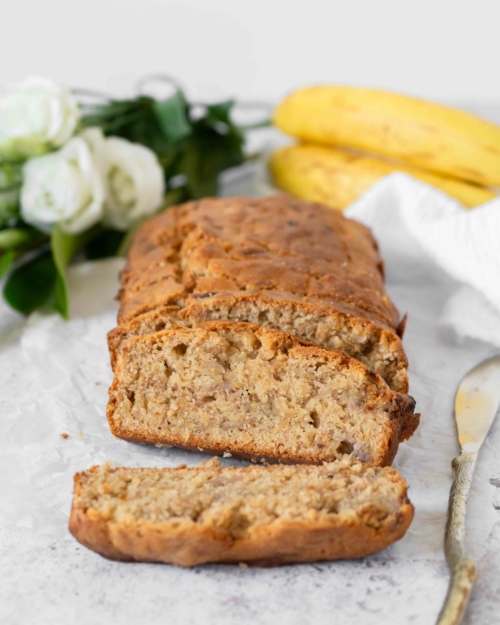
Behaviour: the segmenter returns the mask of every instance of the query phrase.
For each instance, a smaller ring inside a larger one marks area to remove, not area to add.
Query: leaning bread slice
[[[194,468],[160,469],[111,468],[108,464],[75,475],[75,488],[69,530],[82,544],[108,558],[132,561],[156,561],[188,566],[209,562],[242,562],[266,566],[289,563],[361,557],[383,549],[403,536],[413,517],[413,507],[407,499],[405,482],[394,469],[367,466],[347,459],[320,466],[278,466],[221,467],[211,461]]]
[[[195,328],[177,328],[129,339],[124,344],[117,363],[107,413],[112,432],[118,437],[137,442],[176,446],[218,454],[226,453],[251,460],[314,463],[328,462],[350,454],[359,460],[379,465],[391,464],[400,442],[412,434],[418,423],[418,415],[414,415],[414,401],[411,397],[392,391],[380,376],[358,361],[339,352],[306,345],[284,333],[243,323],[211,322]]]
[[[121,347],[125,339],[175,327],[194,327],[202,322],[215,321],[227,321],[246,322],[288,333],[303,341],[328,349],[341,351],[362,362],[381,375],[394,391],[408,392],[407,360],[403,350],[401,340],[395,332],[377,326],[370,321],[314,304],[300,301],[289,301],[261,293],[226,294],[222,293],[212,294],[191,294],[182,309],[178,306],[160,306],[152,311],[140,315],[130,321],[120,324],[108,333],[108,342],[111,364],[113,370]],[[405,318],[400,325],[400,332],[404,330]]]

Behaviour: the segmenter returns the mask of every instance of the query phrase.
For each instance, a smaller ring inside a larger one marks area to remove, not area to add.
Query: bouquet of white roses
[[[111,100],[90,104],[78,100],[78,95],[45,79],[31,78],[0,97],[0,277],[7,275],[3,296],[12,307],[26,314],[38,308],[54,309],[67,318],[68,306],[64,275],[67,264],[79,252],[92,259],[121,254],[126,250],[133,232],[144,219],[168,206],[188,199],[217,194],[217,182],[220,172],[243,163],[244,128],[236,126],[230,118],[233,101],[203,106],[189,104],[180,88],[164,101],[142,96],[129,100]]]

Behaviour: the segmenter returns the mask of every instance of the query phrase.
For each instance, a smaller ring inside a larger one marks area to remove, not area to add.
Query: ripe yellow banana
[[[453,177],[485,185],[500,186],[500,127],[463,111],[402,95],[364,88],[337,86],[319,86],[300,89],[284,99],[274,112],[274,123],[282,131],[307,142],[352,147],[377,154],[404,160],[408,163]]]
[[[278,149],[272,154],[269,165],[276,186],[294,196],[303,199],[320,202],[337,209],[343,210],[359,197],[373,184],[382,177],[397,171],[403,172],[434,186],[460,201],[465,206],[470,208],[488,201],[496,197],[492,190],[409,166],[399,165],[382,160],[328,147],[300,144]]]

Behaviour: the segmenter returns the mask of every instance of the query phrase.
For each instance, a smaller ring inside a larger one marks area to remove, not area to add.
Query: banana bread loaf
[[[177,328],[126,339],[119,353],[107,411],[110,426],[114,435],[131,441],[188,448],[220,455],[226,453],[256,461],[311,463],[329,462],[350,453],[359,460],[379,465],[391,464],[400,441],[409,437],[417,427],[419,416],[414,414],[414,399],[391,390],[379,375],[358,361],[340,352],[308,345],[285,333],[244,323],[218,321],[201,323],[197,328]]]
[[[220,467],[212,461],[194,468],[160,469],[139,469],[113,468],[107,464],[75,475],[74,497],[70,520],[70,531],[82,544],[106,557],[119,560],[161,562],[190,566],[206,562],[246,563],[263,566],[345,558],[357,558],[383,549],[403,536],[413,517],[413,508],[407,498],[405,482],[394,469],[372,467],[346,460],[319,466],[280,466]]]
[[[383,265],[375,241],[366,227],[326,207],[281,196],[258,199],[245,198],[207,199],[172,208],[146,222],[137,233],[128,256],[128,262],[121,279],[119,326],[108,335],[113,368],[122,344],[129,338],[179,326],[194,327],[203,321],[216,320],[242,321],[286,332],[300,339],[328,349],[339,350],[359,360],[381,375],[394,390],[407,393],[407,362],[399,337],[404,325],[383,286]]]

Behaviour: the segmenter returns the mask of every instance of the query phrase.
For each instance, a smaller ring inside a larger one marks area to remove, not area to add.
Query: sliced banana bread
[[[119,326],[108,335],[113,368],[122,342],[130,337],[178,326],[193,327],[204,321],[215,320],[244,321],[290,333],[300,339],[328,349],[336,349],[356,358],[380,374],[395,391],[408,392],[407,363],[400,339],[404,325],[385,290],[383,282],[383,265],[375,241],[366,227],[326,207],[281,196],[259,199],[245,198],[207,199],[172,208],[144,223],[134,239],[121,280]]]
[[[340,462],[316,466],[279,466],[221,467],[211,461],[194,468],[160,469],[113,468],[106,464],[75,475],[74,496],[69,528],[79,542],[106,557],[118,560],[160,562],[189,566],[207,562],[246,563],[263,566],[312,561],[361,557],[383,549],[403,536],[412,520],[413,508],[407,497],[405,482],[394,469],[371,467],[346,459]]]
[[[170,445],[217,454],[227,453],[256,461],[311,463],[328,462],[350,454],[359,460],[379,465],[391,464],[400,441],[409,437],[418,425],[419,416],[414,414],[414,399],[391,390],[379,375],[358,361],[339,352],[306,345],[288,334],[244,323],[228,322],[207,322],[196,328],[177,328],[128,339],[120,351],[111,388],[107,415],[112,432],[118,437],[137,442]]]

